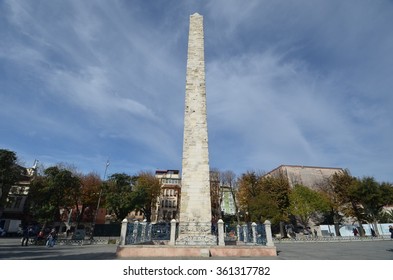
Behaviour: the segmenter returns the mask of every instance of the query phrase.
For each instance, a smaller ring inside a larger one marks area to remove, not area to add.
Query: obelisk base
[[[213,235],[212,233],[211,222],[189,222],[187,223],[179,223],[179,235],[175,243],[177,245],[203,246],[215,246],[218,244],[217,240],[217,236]]]
[[[184,245],[191,246],[217,246],[217,236],[210,234],[192,233],[188,233],[186,234],[180,235],[176,241],[175,245],[186,246]]]

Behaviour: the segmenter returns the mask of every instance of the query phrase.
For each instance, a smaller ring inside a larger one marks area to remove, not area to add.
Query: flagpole
[[[98,213],[100,205],[100,203],[102,195],[103,188],[101,184],[101,186],[99,196],[96,209],[93,223],[92,228],[91,236],[91,240],[93,240],[94,232],[95,227]],[[105,182],[106,178],[107,171],[109,164],[110,166],[109,160],[107,160],[105,170],[103,179],[103,183]]]

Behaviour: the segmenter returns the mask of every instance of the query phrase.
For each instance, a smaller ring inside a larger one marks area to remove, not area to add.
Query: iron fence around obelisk
[[[152,244],[169,244],[171,234],[171,230],[175,230],[175,235],[177,238],[180,228],[177,222],[174,227],[169,223],[156,223],[136,222],[130,223],[125,223],[126,227],[125,245]],[[242,245],[267,246],[267,237],[265,224],[247,223],[248,224],[236,225],[237,226],[224,225],[224,234],[223,238],[226,245]],[[211,235],[218,235],[219,231],[217,230],[218,226],[217,224],[211,224]],[[197,225],[193,224],[192,226],[197,229]]]

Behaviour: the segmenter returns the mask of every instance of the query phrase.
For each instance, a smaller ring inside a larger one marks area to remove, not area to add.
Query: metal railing
[[[169,223],[155,223],[137,222],[130,223],[124,219],[122,227],[120,241],[120,245],[157,244],[164,244],[175,245],[175,241],[182,231],[187,231],[191,228],[193,232],[198,232],[215,235],[217,236],[217,246],[234,245],[249,245],[272,246],[274,245],[271,233],[270,221],[267,221],[263,224],[250,223],[241,225],[234,226],[224,225],[223,221],[219,220],[217,224],[203,224],[197,223],[183,224],[179,225],[174,219]]]
[[[267,242],[266,230],[264,224],[248,223],[247,224],[239,225],[238,224],[236,232],[237,234],[237,241],[243,242],[244,243],[248,245],[262,245],[266,246]],[[234,239],[233,235],[230,239]]]
[[[133,223],[127,223],[127,228],[125,240],[125,245],[138,244],[142,244],[151,243],[154,241],[170,241],[170,235],[171,227],[170,223],[159,223],[155,224],[143,222],[135,222]]]
[[[291,243],[312,242],[347,242],[366,241],[364,242],[371,241],[376,241],[391,240],[391,237],[386,235],[381,235],[376,237],[370,236],[361,237],[359,236],[319,236],[315,237],[315,236],[300,235],[296,235],[296,237],[292,238],[273,238],[274,242],[279,243]]]

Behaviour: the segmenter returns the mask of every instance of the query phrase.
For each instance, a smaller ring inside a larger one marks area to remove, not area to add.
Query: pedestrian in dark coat
[[[21,245],[24,246],[28,246],[29,236],[29,229],[26,225],[23,229],[22,236]]]

